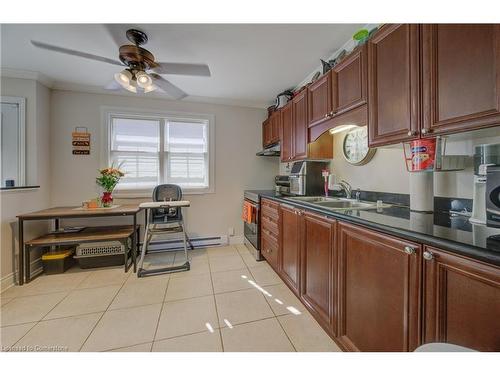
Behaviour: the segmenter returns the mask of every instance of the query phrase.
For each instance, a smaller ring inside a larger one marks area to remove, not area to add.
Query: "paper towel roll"
[[[412,211],[423,212],[434,212],[434,183],[433,172],[414,172],[410,174],[410,208]]]

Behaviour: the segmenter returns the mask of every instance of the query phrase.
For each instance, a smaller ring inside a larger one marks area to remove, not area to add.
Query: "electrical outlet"
[[[234,229],[233,227],[229,227],[228,230],[228,235],[230,236],[234,236]]]

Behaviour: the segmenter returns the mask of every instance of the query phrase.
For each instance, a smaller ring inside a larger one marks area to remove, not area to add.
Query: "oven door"
[[[254,249],[260,250],[260,230],[259,226],[260,208],[259,204],[245,199],[245,201],[251,205],[252,209],[252,218],[251,222],[244,221],[244,235],[247,240],[256,248]]]

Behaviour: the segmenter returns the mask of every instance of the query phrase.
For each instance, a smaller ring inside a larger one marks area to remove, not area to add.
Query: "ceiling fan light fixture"
[[[135,75],[138,86],[145,89],[148,87],[150,87],[152,84],[152,79],[148,74],[143,71],[140,71],[135,74]]]
[[[131,81],[133,76],[131,72],[127,69],[126,69],[118,73],[117,72],[114,76],[115,80],[124,87],[130,85],[130,81]]]

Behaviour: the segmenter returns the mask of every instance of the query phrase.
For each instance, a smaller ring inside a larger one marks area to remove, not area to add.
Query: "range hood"
[[[257,156],[280,156],[280,145],[279,143],[275,143],[263,149],[263,150],[256,153]]]

